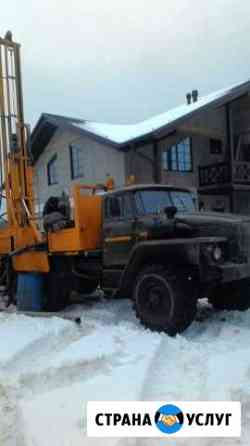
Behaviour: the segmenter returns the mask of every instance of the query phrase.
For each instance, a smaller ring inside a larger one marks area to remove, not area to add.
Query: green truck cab
[[[250,304],[249,280],[250,274],[250,266],[249,262],[250,218],[236,215],[213,212],[198,212],[195,197],[189,189],[160,185],[136,185],[109,192],[103,195],[103,239],[102,262],[100,280],[102,289],[107,292],[133,299],[136,315],[145,326],[153,330],[164,331],[171,336],[186,329],[195,319],[197,300],[202,297],[208,297],[215,307],[221,309],[246,309]]]

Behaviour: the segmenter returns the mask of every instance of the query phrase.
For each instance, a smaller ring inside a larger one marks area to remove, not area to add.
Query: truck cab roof
[[[176,186],[167,184],[157,184],[153,183],[151,184],[136,184],[119,188],[113,190],[109,190],[105,195],[110,195],[118,193],[127,192],[133,192],[139,190],[150,190],[154,189],[157,190],[161,189],[170,190],[175,190],[183,192],[195,193],[195,189],[191,188],[181,187]]]

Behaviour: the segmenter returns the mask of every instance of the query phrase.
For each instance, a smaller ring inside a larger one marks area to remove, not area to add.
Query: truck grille
[[[199,236],[219,236],[226,237],[228,241],[225,247],[225,254],[226,260],[233,261],[239,263],[250,263],[250,221],[244,221],[240,222],[224,222],[222,226],[222,224],[214,224],[208,223],[199,226]]]

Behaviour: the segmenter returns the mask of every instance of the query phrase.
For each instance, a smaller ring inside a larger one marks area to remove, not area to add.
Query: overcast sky
[[[250,0],[69,0],[12,0],[8,2],[2,0],[0,12],[0,35],[4,34],[7,29],[11,29],[16,40],[22,44],[22,51],[26,120],[34,124],[42,112],[61,114],[92,120],[117,123],[133,123],[165,111],[184,102],[186,92],[198,87],[201,95],[250,78]]]

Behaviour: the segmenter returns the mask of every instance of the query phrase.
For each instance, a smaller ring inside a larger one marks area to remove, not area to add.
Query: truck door
[[[104,266],[118,266],[126,264],[127,261],[135,240],[134,234],[135,220],[135,214],[133,204],[133,196],[129,191],[124,193],[120,193],[110,195],[105,198],[104,209],[103,236],[104,258]]]

